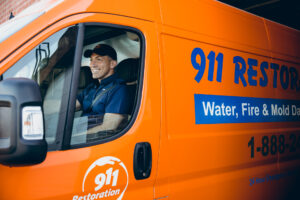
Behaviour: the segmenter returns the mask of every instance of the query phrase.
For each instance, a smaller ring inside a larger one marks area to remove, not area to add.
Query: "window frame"
[[[141,31],[136,28],[131,27],[127,26],[114,24],[97,22],[87,22],[83,23],[78,23],[78,31],[73,69],[72,74],[70,93],[69,102],[67,110],[67,115],[62,142],[61,148],[62,150],[82,148],[101,144],[110,142],[119,138],[125,134],[132,126],[136,120],[140,108],[142,96],[142,92],[144,75],[145,53],[146,47],[146,41],[144,35]],[[131,118],[126,127],[112,136],[107,138],[94,141],[86,143],[78,144],[71,145],[71,141],[72,133],[73,123],[75,112],[75,107],[80,73],[81,61],[83,50],[83,46],[86,26],[96,26],[106,28],[114,28],[132,32],[138,35],[140,42],[140,67],[138,73],[138,80],[137,91],[136,95],[132,114]]]
[[[55,138],[53,143],[49,143],[47,142],[48,147],[47,152],[51,151],[60,150],[62,145],[62,137],[64,134],[65,130],[65,126],[67,118],[68,111],[67,110],[63,111],[61,109],[58,115],[58,119],[57,128],[55,134]],[[1,76],[3,78],[5,73],[11,69],[13,69],[18,62],[19,62],[32,51],[35,49],[46,40],[53,36],[54,35],[65,29],[69,29],[71,27],[76,27],[76,44],[74,48],[77,49],[77,44],[79,36],[79,28],[78,23],[74,23],[76,24],[71,24],[60,28],[49,35],[34,46],[27,51],[6,70]],[[66,98],[61,98],[61,103],[60,108],[65,107],[67,107],[69,102],[70,96],[71,84],[73,69],[75,65],[75,61],[73,56],[72,61],[73,61],[72,65],[68,70],[65,75],[65,82],[64,80],[65,85],[69,85],[69,87],[65,87],[63,93],[65,94]],[[43,118],[44,123],[45,125],[45,118],[43,113]],[[44,108],[42,108],[42,110],[44,113]],[[74,56],[76,55],[75,53]]]

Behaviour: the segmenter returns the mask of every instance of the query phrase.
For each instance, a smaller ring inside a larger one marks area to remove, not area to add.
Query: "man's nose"
[[[94,68],[95,66],[94,62],[91,61],[90,64],[90,68]]]

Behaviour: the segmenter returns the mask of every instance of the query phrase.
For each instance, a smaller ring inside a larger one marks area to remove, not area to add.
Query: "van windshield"
[[[9,37],[30,23],[43,14],[45,13],[43,12],[37,12],[26,16],[18,17],[12,19],[8,21],[0,26],[0,43],[1,43]]]

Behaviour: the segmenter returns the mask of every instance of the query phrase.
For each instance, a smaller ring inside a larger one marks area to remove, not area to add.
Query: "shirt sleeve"
[[[82,104],[84,96],[84,90],[77,95],[77,99],[82,106]]]
[[[116,88],[117,89],[111,92],[113,93],[109,96],[108,101],[105,108],[105,113],[109,113],[126,114],[130,114],[130,100],[129,93],[128,89],[126,85],[120,85],[120,87]]]
[[[91,84],[89,85],[82,91],[77,95],[77,99],[81,105],[82,107],[83,103],[84,97],[87,95],[92,86]]]

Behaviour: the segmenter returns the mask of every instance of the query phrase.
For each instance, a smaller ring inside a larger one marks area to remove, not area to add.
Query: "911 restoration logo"
[[[123,162],[119,159],[115,157],[110,156],[106,156],[99,159],[94,162],[87,170],[84,177],[82,185],[82,191],[83,195],[74,195],[72,200],[87,200],[108,199],[114,199],[121,200],[127,188],[128,184],[128,172]]]

